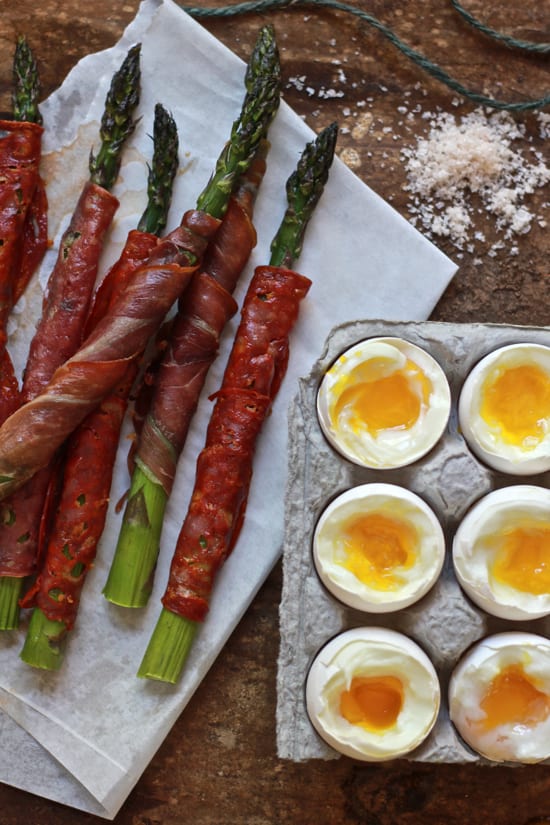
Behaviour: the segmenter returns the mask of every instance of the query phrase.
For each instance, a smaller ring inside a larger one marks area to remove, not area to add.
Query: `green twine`
[[[509,47],[535,53],[544,54],[550,53],[550,44],[546,43],[540,43],[529,41],[520,40],[513,37],[494,30],[484,24],[472,15],[455,0],[451,0],[451,4],[462,17],[475,28],[490,37],[504,44]]]
[[[366,12],[339,0],[246,0],[231,6],[212,8],[182,7],[192,17],[227,17],[250,13],[262,12],[285,7],[315,6],[333,9],[354,15],[378,31],[406,56],[429,75],[460,95],[480,105],[495,109],[519,112],[543,108],[550,104],[550,95],[537,100],[522,102],[503,102],[468,89],[433,62],[406,44],[388,27]],[[496,32],[483,25],[462,8],[456,0],[451,0],[453,6],[466,20],[484,33],[503,42],[512,47],[544,53],[548,52],[550,48],[548,44],[526,43]]]

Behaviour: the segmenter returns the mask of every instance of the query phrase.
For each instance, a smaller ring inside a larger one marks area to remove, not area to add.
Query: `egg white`
[[[399,610],[416,602],[428,592],[439,577],[445,558],[445,540],[442,528],[434,512],[420,497],[405,488],[390,484],[374,483],[358,486],[347,490],[331,502],[323,512],[316,526],[313,541],[313,556],[316,569],[321,580],[330,592],[342,602],[355,609],[376,613]],[[343,565],[346,555],[342,534],[343,527],[356,515],[378,513],[409,523],[415,529],[418,539],[416,550],[417,556],[415,563],[409,568],[396,568],[394,572],[401,582],[396,590],[380,590],[362,581]]]
[[[413,463],[428,453],[441,437],[447,424],[450,412],[450,391],[447,379],[440,365],[425,350],[400,338],[389,337],[368,339],[355,345],[342,354],[327,371],[320,385],[317,400],[317,411],[320,425],[329,443],[347,459],[359,465],[377,469],[397,468]],[[422,403],[419,417],[410,428],[392,427],[373,434],[365,427],[355,429],[351,426],[349,414],[344,410],[337,420],[332,420],[331,409],[343,386],[349,384],[355,371],[361,381],[361,367],[374,359],[386,361],[387,376],[403,369],[407,361],[412,361],[431,383],[432,387],[428,403]]]
[[[440,687],[436,672],[430,660],[418,645],[403,634],[384,628],[362,627],[345,631],[330,641],[315,658],[308,673],[306,684],[306,704],[309,717],[314,727],[325,742],[342,754],[365,761],[381,761],[396,758],[412,751],[426,739],[436,722],[440,705]],[[393,675],[401,680],[404,690],[403,705],[393,728],[373,733],[347,721],[339,712],[340,694],[349,688],[354,676],[384,676]]]
[[[449,685],[449,711],[451,720],[463,740],[481,755],[492,761],[501,762],[534,763],[550,758],[550,716],[532,728],[521,724],[504,724],[488,731],[480,731],[474,727],[485,715],[480,705],[488,687],[496,676],[505,668],[515,664],[520,664],[526,674],[542,686],[544,694],[550,695],[550,641],[541,636],[523,632],[507,632],[490,636],[479,642],[465,654],[453,672]]]
[[[550,614],[550,593],[535,594],[524,592],[494,578],[490,573],[494,554],[490,544],[492,537],[529,520],[548,527],[550,523],[550,491],[545,488],[529,485],[515,485],[494,491],[480,499],[461,522],[454,536],[452,551],[454,569],[458,582],[473,602],[490,614],[509,620],[526,620],[539,618]]]
[[[535,365],[550,377],[550,348],[540,344],[520,343],[499,348],[483,358],[468,375],[461,391],[458,408],[459,422],[463,435],[474,454],[490,467],[502,472],[517,475],[525,475],[541,473],[550,469],[550,409],[541,423],[544,435],[541,440],[525,439],[524,443],[516,445],[504,442],[498,427],[490,426],[483,418],[480,412],[483,388],[486,382],[496,376],[500,371],[527,365]]]

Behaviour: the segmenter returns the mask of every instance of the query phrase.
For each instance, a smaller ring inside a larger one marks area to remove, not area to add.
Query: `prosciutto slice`
[[[6,343],[6,322],[10,311],[23,292],[27,282],[45,252],[47,244],[47,201],[44,185],[40,176],[41,140],[44,128],[36,123],[0,120],[0,347],[4,347]]]
[[[74,625],[82,590],[87,573],[95,557],[97,545],[103,532],[107,512],[112,476],[122,423],[126,411],[129,395],[139,366],[134,360],[128,366],[121,382],[114,392],[107,396],[97,408],[87,416],[69,439],[64,455],[62,488],[51,528],[48,532],[40,573],[21,601],[21,607],[38,606],[49,620],[63,621],[69,631]],[[118,299],[137,269],[152,253],[159,239],[153,234],[132,230],[129,234],[121,256],[105,277],[96,294],[93,307],[87,322],[87,328],[90,332]]]
[[[71,433],[83,420],[123,379],[128,364],[140,355],[172,305],[181,295],[199,264],[209,239],[218,227],[219,221],[198,210],[192,210],[185,215],[181,225],[158,245],[146,263],[137,270],[134,277],[116,303],[90,334],[75,355],[58,368],[43,391],[13,413],[0,428],[0,498],[5,498],[50,461],[57,450]],[[189,266],[190,257],[196,262]]]
[[[99,261],[106,235],[118,206],[118,200],[107,190],[89,181],[83,187],[69,224],[62,237],[58,254],[49,277],[44,298],[41,317],[31,343],[20,392],[4,393],[1,399],[4,405],[0,413],[0,421],[6,420],[23,404],[29,401],[42,391],[58,366],[75,353],[82,341],[84,325],[97,277]],[[22,490],[17,491],[2,505],[0,531],[0,575],[26,575],[34,569],[41,533],[46,527],[47,513],[44,508],[53,467],[43,467]],[[1,365],[3,370],[2,385],[7,386],[10,363],[4,360]]]
[[[207,612],[215,574],[234,547],[243,523],[252,474],[255,445],[287,368],[289,349],[289,335],[298,316],[300,302],[308,292],[311,282],[300,274],[284,268],[265,266],[256,269],[244,301],[240,323],[208,427],[204,447],[197,460],[195,483],[188,510],[177,541],[167,587],[161,602],[167,610],[195,621],[203,621]]]
[[[182,451],[207,373],[218,352],[220,337],[227,322],[237,311],[237,305],[231,295],[256,243],[256,232],[252,222],[254,199],[265,170],[265,160],[262,154],[256,160],[231,199],[220,228],[207,250],[202,271],[196,273],[182,299],[169,338],[169,344],[153,381],[154,387],[133,460],[157,480],[169,496],[172,488],[178,459]]]
[[[41,260],[47,248],[47,198],[44,185],[40,176],[41,142],[43,127],[34,123],[1,120],[0,125],[0,423],[19,405],[19,385],[7,347],[7,323],[10,312],[23,293],[31,277]]]

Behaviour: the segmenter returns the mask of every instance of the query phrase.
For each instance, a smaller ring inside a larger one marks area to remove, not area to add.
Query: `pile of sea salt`
[[[526,129],[505,112],[498,112],[488,115],[480,108],[458,120],[448,112],[431,116],[429,135],[417,140],[416,146],[402,149],[401,155],[407,174],[406,191],[412,193],[408,207],[414,223],[428,235],[446,237],[460,250],[475,251],[478,242],[485,240],[480,217],[485,213],[500,240],[492,244],[489,254],[506,244],[512,254],[518,250],[513,244],[514,236],[529,232],[535,220],[543,228],[546,224],[541,214],[549,205],[547,201],[542,204],[536,216],[529,207],[527,198],[550,181],[550,169],[544,161],[542,154],[526,143]],[[548,137],[548,124],[541,121],[540,137],[544,140]]]

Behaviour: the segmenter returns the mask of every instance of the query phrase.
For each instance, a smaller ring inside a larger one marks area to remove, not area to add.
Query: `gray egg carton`
[[[447,692],[450,675],[458,659],[473,643],[490,634],[510,630],[523,630],[550,637],[550,617],[529,621],[509,621],[491,616],[474,605],[463,593],[454,576],[451,555],[452,538],[461,519],[480,497],[500,487],[523,483],[549,487],[550,472],[531,476],[512,476],[489,469],[471,453],[459,431],[457,416],[458,396],[467,374],[482,357],[499,347],[520,342],[550,344],[550,328],[430,322],[355,321],[333,329],[324,350],[308,376],[300,379],[298,392],[290,407],[288,473],[285,506],[285,536],[283,552],[283,587],[280,608],[280,646],[277,680],[277,744],[279,757],[299,762],[314,758],[329,759],[340,756],[319,737],[308,719],[304,698],[305,679],[311,662],[320,648],[336,634],[355,626],[383,626],[402,632],[418,643],[431,659],[439,675],[442,696],[441,709],[435,727],[424,743],[407,757],[414,761],[455,763],[478,762],[490,764],[462,742],[449,719]],[[410,466],[393,470],[373,470],[352,464],[331,447],[321,432],[316,413],[316,393],[325,371],[346,348],[362,340],[378,336],[399,336],[427,350],[443,368],[451,387],[452,405],[448,426],[438,444],[423,458]],[[312,539],[316,522],[329,502],[348,488],[375,481],[399,484],[420,495],[432,508],[441,522],[446,538],[446,561],[437,583],[421,601],[405,609],[387,614],[362,613],[338,602],[321,583],[312,561]]]

